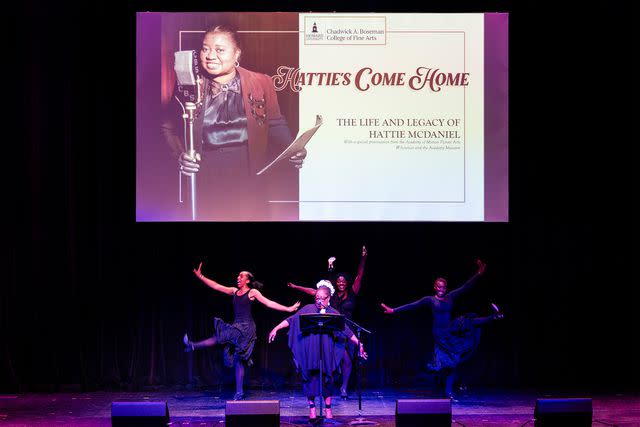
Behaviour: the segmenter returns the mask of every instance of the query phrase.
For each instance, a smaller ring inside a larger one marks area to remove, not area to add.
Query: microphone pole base
[[[378,425],[378,423],[371,421],[365,419],[361,417],[359,417],[354,420],[350,422],[349,421],[349,425]]]

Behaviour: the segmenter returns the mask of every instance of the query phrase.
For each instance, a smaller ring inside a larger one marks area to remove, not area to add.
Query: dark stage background
[[[493,301],[505,309],[505,320],[485,327],[478,354],[465,366],[463,379],[471,386],[620,390],[638,387],[637,316],[637,275],[632,252],[636,238],[635,131],[630,109],[637,84],[632,68],[630,9],[625,2],[612,1],[577,10],[548,1],[435,4],[420,10],[395,5],[393,11],[510,11],[510,223],[135,223],[135,10],[177,10],[154,3],[119,8],[106,1],[76,6],[30,2],[14,5],[9,18],[18,80],[9,82],[9,107],[19,113],[4,125],[14,137],[5,140],[5,163],[11,164],[3,241],[8,251],[0,291],[0,392],[115,389],[137,390],[158,387],[231,387],[232,372],[222,367],[220,349],[196,353],[191,371],[180,341],[185,331],[198,338],[210,334],[213,314],[231,321],[230,298],[209,289],[193,277],[192,269],[203,260],[205,275],[232,286],[239,270],[249,269],[265,284],[264,294],[282,303],[310,302],[286,287],[287,280],[312,285],[321,278],[328,256],[337,256],[336,267],[355,276],[361,246],[366,244],[369,253],[356,320],[376,333],[366,341],[370,358],[364,367],[365,386],[427,384],[426,364],[431,348],[431,317],[428,311],[385,317],[377,305],[382,301],[394,307],[431,293],[434,278],[444,276],[454,288],[475,272],[475,258],[488,262],[487,274],[459,308],[485,314]],[[259,340],[255,350],[256,366],[247,373],[250,386],[279,387],[296,382],[284,333],[267,347],[266,334],[285,314],[255,306]],[[344,10],[344,5],[327,3],[301,9],[317,11]],[[374,2],[350,10],[393,10],[386,3]],[[226,10],[265,10],[265,6],[233,4]],[[210,10],[216,5],[201,3],[191,10]]]

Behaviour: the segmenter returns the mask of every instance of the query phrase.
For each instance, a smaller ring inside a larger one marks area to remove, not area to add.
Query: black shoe
[[[491,306],[494,312],[494,313],[492,316],[494,320],[502,319],[504,316],[504,315],[500,310],[496,304],[492,303],[491,302]]]
[[[244,400],[245,398],[245,396],[243,392],[238,392],[234,395],[233,400],[235,401]]]
[[[185,346],[185,352],[190,352],[194,351],[195,348],[194,345],[189,339],[188,334],[187,336],[186,332],[183,338],[183,343]]]
[[[450,393],[449,393],[447,397],[451,400],[452,403],[456,403],[460,401],[459,400],[457,396],[452,392]]]
[[[341,388],[340,390],[341,394],[341,398],[344,400],[347,400],[348,399],[348,395],[346,390]]]

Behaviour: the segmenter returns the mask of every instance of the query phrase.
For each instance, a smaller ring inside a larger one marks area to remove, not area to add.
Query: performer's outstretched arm
[[[486,268],[486,264],[482,261],[478,259],[476,262],[478,266],[478,271],[461,286],[454,290],[449,292],[449,296],[453,299],[467,291],[474,285],[479,277],[484,274]]]
[[[202,261],[197,268],[193,270],[195,275],[208,286],[213,289],[224,293],[229,295],[233,295],[237,291],[237,287],[228,287],[221,285],[215,281],[208,278],[203,275],[201,271]]]
[[[390,314],[398,312],[407,311],[415,309],[424,306],[431,306],[431,300],[429,296],[426,296],[414,302],[394,308],[389,307],[383,303],[380,304],[383,309],[385,314]]]
[[[352,289],[354,294],[358,294],[361,288],[361,283],[364,271],[365,263],[367,256],[367,251],[365,246],[362,246],[362,252],[361,259],[359,265],[357,275],[353,283]]]
[[[316,293],[316,289],[312,288],[304,287],[296,285],[290,282],[286,284],[288,285],[287,286],[293,289],[298,290],[314,297]]]
[[[275,327],[272,330],[269,334],[268,341],[270,343],[274,341],[276,336],[277,332],[281,329],[289,327],[289,323],[286,319],[279,324]]]
[[[289,312],[294,312],[298,309],[300,305],[299,301],[291,306],[287,307],[269,299],[261,294],[261,292],[255,289],[251,289],[249,297],[253,297],[259,301],[259,302],[268,307],[275,310]]]

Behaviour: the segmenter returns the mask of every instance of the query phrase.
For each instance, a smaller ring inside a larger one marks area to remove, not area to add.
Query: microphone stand
[[[195,111],[198,103],[190,101],[185,101],[183,106],[184,112],[182,116],[185,122],[185,147],[189,156],[195,159],[196,153],[194,146],[194,129]],[[191,173],[189,176],[190,189],[191,217],[192,221],[196,221],[197,217],[196,183],[196,173]],[[201,82],[200,76],[198,76],[196,82],[196,88],[197,94],[196,99],[199,104],[201,98],[201,90],[200,86]],[[181,193],[181,185],[182,181],[180,179],[180,195]]]
[[[185,102],[185,108],[186,112],[185,116],[187,128],[186,133],[187,138],[188,154],[190,157],[195,158],[194,140],[193,133],[193,127],[196,105],[194,102]],[[192,221],[196,221],[196,174],[192,173],[190,176],[190,190],[191,212]]]
[[[353,356],[353,360],[357,360],[356,379],[358,394],[358,417],[354,420],[349,423],[351,425],[375,425],[378,423],[371,421],[366,420],[362,416],[362,404],[361,381],[361,366],[362,364],[361,359],[359,356],[359,344],[355,351]],[[359,343],[362,343],[361,338],[361,331],[372,335],[372,332],[362,327],[352,320],[345,317],[345,321],[349,324],[349,326],[356,330],[356,336]]]

